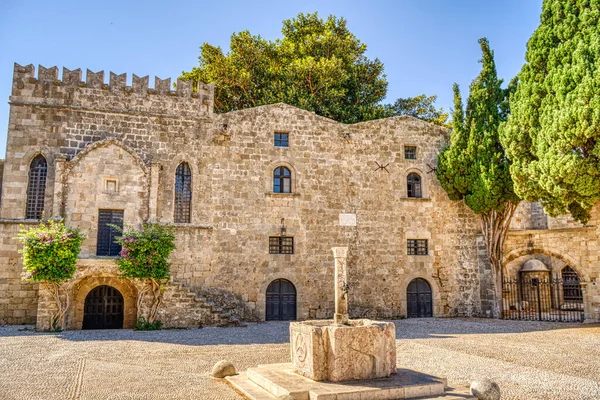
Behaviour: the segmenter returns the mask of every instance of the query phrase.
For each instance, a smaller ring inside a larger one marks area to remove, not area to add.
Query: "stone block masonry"
[[[417,278],[427,281],[432,316],[461,316],[484,315],[489,303],[488,270],[478,246],[479,220],[462,203],[450,201],[432,172],[439,152],[449,142],[448,130],[410,117],[398,117],[347,125],[281,103],[222,114],[212,113],[214,86],[200,83],[195,90],[187,82],[178,82],[174,91],[169,80],[156,78],[152,89],[148,87],[149,78],[133,76],[130,88],[125,75],[110,74],[106,83],[104,73],[87,71],[84,81],[81,71],[64,69],[59,80],[57,67],[35,69],[15,64],[10,105],[7,151],[3,170],[0,217],[17,225],[25,221],[30,163],[40,153],[48,163],[44,202],[45,215],[63,217],[67,224],[80,228],[87,236],[81,255],[81,266],[97,257],[99,210],[122,210],[125,225],[139,226],[144,222],[174,223],[177,166],[187,162],[191,174],[189,223],[176,223],[177,249],[172,256],[172,283],[202,295],[225,313],[248,319],[262,319],[285,303],[290,316],[300,319],[332,318],[334,313],[332,247],[348,247],[348,274],[350,318],[399,318],[407,316],[409,307],[414,307],[414,297],[407,296],[408,285]],[[6,233],[0,255],[0,285],[9,285],[0,295],[0,320],[14,323],[35,320],[36,289],[20,281],[20,262],[13,233]],[[269,247],[270,237],[281,237],[282,222],[294,245],[291,254],[274,254]],[[290,194],[274,192],[274,169],[285,166],[291,174]],[[408,197],[407,175],[416,172],[421,179],[421,198]],[[426,254],[408,254],[407,240],[426,241]],[[171,321],[184,321],[185,306],[172,307]],[[274,133],[288,133],[288,147],[275,146]],[[416,146],[416,159],[405,159],[404,146]],[[293,293],[274,293],[284,282]],[[20,295],[33,300],[24,306]],[[342,215],[353,215],[349,224]]]

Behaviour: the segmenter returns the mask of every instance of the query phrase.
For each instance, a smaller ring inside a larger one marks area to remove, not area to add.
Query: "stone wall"
[[[5,324],[33,324],[36,320],[38,297],[38,285],[27,283],[21,279],[21,274],[23,270],[21,256],[18,252],[21,246],[15,238],[19,232],[22,225],[25,228],[31,225],[22,221],[17,222],[13,221],[0,220],[0,325]]]
[[[584,287],[584,297],[585,313],[587,321],[600,321],[600,244],[599,240],[600,232],[600,205],[596,205],[592,210],[592,218],[585,227],[570,222],[569,227],[537,230],[510,231],[505,246],[505,266],[509,276],[515,276],[518,269],[526,261],[533,258],[540,259],[553,269],[554,274],[565,265],[570,266],[578,275]],[[553,227],[555,219],[549,219],[549,227]],[[566,221],[573,218],[563,218]]]
[[[182,161],[189,163],[192,174],[192,203],[191,224],[177,224],[177,249],[171,257],[173,285],[182,285],[240,317],[265,319],[266,288],[274,279],[288,279],[297,290],[297,318],[330,318],[333,313],[333,258],[330,247],[349,246],[349,298],[351,315],[385,318],[405,317],[407,313],[407,287],[415,277],[427,280],[433,291],[434,316],[488,315],[491,294],[490,268],[483,251],[478,219],[460,202],[451,202],[434,176],[439,150],[448,143],[448,130],[406,116],[347,125],[281,103],[218,115],[212,114],[212,86],[201,85],[197,95],[180,82],[174,92],[165,81],[157,80],[155,90],[147,89],[146,80],[135,77],[131,88],[126,87],[122,76],[112,75],[108,85],[100,75],[89,72],[83,84],[80,72],[64,70],[62,80],[57,80],[57,70],[41,68],[36,79],[32,67],[15,66],[0,217],[23,219],[29,162],[39,153],[49,161],[45,215],[61,216],[88,235],[81,257],[95,260],[98,208],[125,209],[125,223],[137,226],[145,220],[173,223],[175,170]],[[522,204],[516,218],[507,245],[507,253],[522,247],[527,235],[554,235],[546,230],[527,231],[543,227],[541,214],[533,217],[531,203]],[[294,255],[269,254],[269,236],[280,236],[282,223],[294,241]],[[283,165],[292,171],[292,193],[273,193],[273,170]],[[586,228],[582,228],[591,242],[581,244],[581,263],[590,262],[590,269],[597,268],[597,259],[588,257],[598,232]],[[407,197],[407,175],[413,172],[421,176],[423,198]],[[428,255],[407,255],[407,239],[428,239]],[[175,325],[183,323],[186,310],[185,302],[171,308]],[[288,132],[289,147],[274,147],[274,132]],[[417,147],[417,160],[404,159],[404,146]],[[356,225],[340,224],[340,214],[355,214]],[[117,181],[117,191],[107,191],[106,179]],[[169,299],[188,298],[175,289]],[[95,276],[101,279],[103,274],[115,274],[99,269]],[[552,219],[547,227],[556,227]]]

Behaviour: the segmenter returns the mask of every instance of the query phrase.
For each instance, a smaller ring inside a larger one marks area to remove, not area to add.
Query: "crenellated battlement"
[[[116,107],[121,107],[130,112],[135,111],[181,114],[212,114],[214,101],[214,84],[199,83],[195,89],[191,82],[178,79],[173,91],[170,78],[163,79],[154,77],[154,88],[149,87],[149,76],[139,77],[133,73],[131,86],[127,86],[127,74],[118,74],[109,71],[109,82],[105,83],[105,71],[93,72],[87,68],[84,81],[81,68],[71,70],[63,66],[61,79],[59,76],[59,68],[55,66],[47,68],[39,64],[37,76],[33,64],[24,66],[14,63],[12,103],[40,103],[41,98],[44,105],[67,105],[103,107],[109,109]]]

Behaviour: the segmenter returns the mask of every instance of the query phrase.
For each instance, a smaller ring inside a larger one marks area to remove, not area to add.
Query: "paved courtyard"
[[[210,378],[209,374],[213,364],[222,359],[231,360],[239,370],[265,363],[289,361],[288,322],[249,324],[248,328],[210,328],[153,332],[115,331],[70,331],[58,334],[38,333],[16,326],[0,327],[0,399],[58,399],[242,399],[226,383]],[[489,377],[499,383],[506,399],[600,399],[600,326],[469,319],[416,319],[397,321],[398,353],[399,364],[425,372],[447,377],[451,385],[467,385],[476,377]]]

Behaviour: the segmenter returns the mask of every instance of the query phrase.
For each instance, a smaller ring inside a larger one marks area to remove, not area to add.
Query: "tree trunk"
[[[162,302],[163,293],[162,288],[161,282],[153,278],[148,278],[144,283],[143,288],[138,292],[137,307],[137,313],[138,321],[142,316],[147,322],[151,323],[156,322],[157,312]],[[147,293],[152,293],[152,301],[149,312],[145,315],[141,315],[141,311],[145,297]]]
[[[50,319],[50,330],[54,331],[59,330],[64,330],[65,326],[65,317],[68,310],[70,306],[70,297],[68,292],[61,284],[53,282],[45,282],[46,288],[50,293],[57,306],[58,310],[56,314],[52,315]],[[61,291],[64,292],[64,302],[61,296]]]
[[[161,286],[160,282],[155,279],[151,278],[150,282],[152,286],[153,302],[149,315],[148,322],[153,323],[156,321],[157,313],[159,307],[162,302],[162,293]]]
[[[492,280],[494,284],[494,318],[502,318],[503,312],[503,293],[502,289],[503,275],[503,250],[505,241],[510,225],[512,218],[519,203],[507,203],[502,211],[491,211],[487,213],[480,214],[481,220],[481,226],[488,254],[492,267]]]

